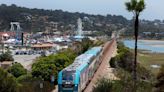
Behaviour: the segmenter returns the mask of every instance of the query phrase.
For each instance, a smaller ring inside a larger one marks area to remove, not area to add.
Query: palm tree
[[[139,21],[139,16],[141,12],[145,9],[145,4],[144,0],[132,0],[130,1],[125,3],[126,7],[128,11],[133,13],[134,15],[135,20],[134,24],[134,28],[135,42],[135,50],[134,65],[133,76],[134,80],[137,80],[137,75],[136,70],[137,72],[136,68],[137,70],[137,45],[138,35]]]

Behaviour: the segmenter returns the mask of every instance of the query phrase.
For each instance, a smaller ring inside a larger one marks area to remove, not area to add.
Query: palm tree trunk
[[[135,81],[137,78],[137,47],[138,37],[138,33],[139,21],[138,17],[139,17],[137,13],[136,15],[135,18],[136,16],[135,21],[135,28],[134,26],[135,30],[134,28],[135,41],[135,51],[134,64],[134,74],[133,77]]]
[[[133,72],[134,86],[134,92],[136,92],[136,88],[137,74],[137,47],[138,35],[139,21],[139,16],[137,13],[135,17],[135,22],[134,26],[135,28],[134,32],[135,38],[135,54],[133,66]]]
[[[137,48],[138,36],[138,32],[139,22],[139,18],[137,17],[139,17],[136,13],[135,26],[135,33],[134,31],[135,39],[135,51],[134,64],[134,80],[138,79],[137,78]]]

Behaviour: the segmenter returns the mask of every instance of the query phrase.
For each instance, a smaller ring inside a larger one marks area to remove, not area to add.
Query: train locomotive
[[[59,72],[58,77],[58,92],[82,92],[85,88],[92,78],[94,74],[98,68],[101,63],[102,52],[102,48],[101,46],[99,47],[94,47],[90,49],[84,53],[77,57],[75,59],[73,63]]]

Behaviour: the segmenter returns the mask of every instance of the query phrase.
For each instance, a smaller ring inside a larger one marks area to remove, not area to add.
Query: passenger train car
[[[94,47],[90,49],[84,53],[77,57],[75,59],[73,63],[59,72],[58,77],[58,92],[79,92],[83,91],[89,82],[92,78],[94,74],[98,68],[101,62],[102,51],[102,47]]]

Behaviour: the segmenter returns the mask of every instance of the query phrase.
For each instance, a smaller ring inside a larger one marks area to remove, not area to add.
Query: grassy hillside
[[[149,70],[150,70],[156,75],[158,73],[159,69],[157,68],[152,68],[151,65],[160,65],[164,64],[164,54],[154,53],[139,53],[138,55],[138,59],[140,64],[145,67]]]

